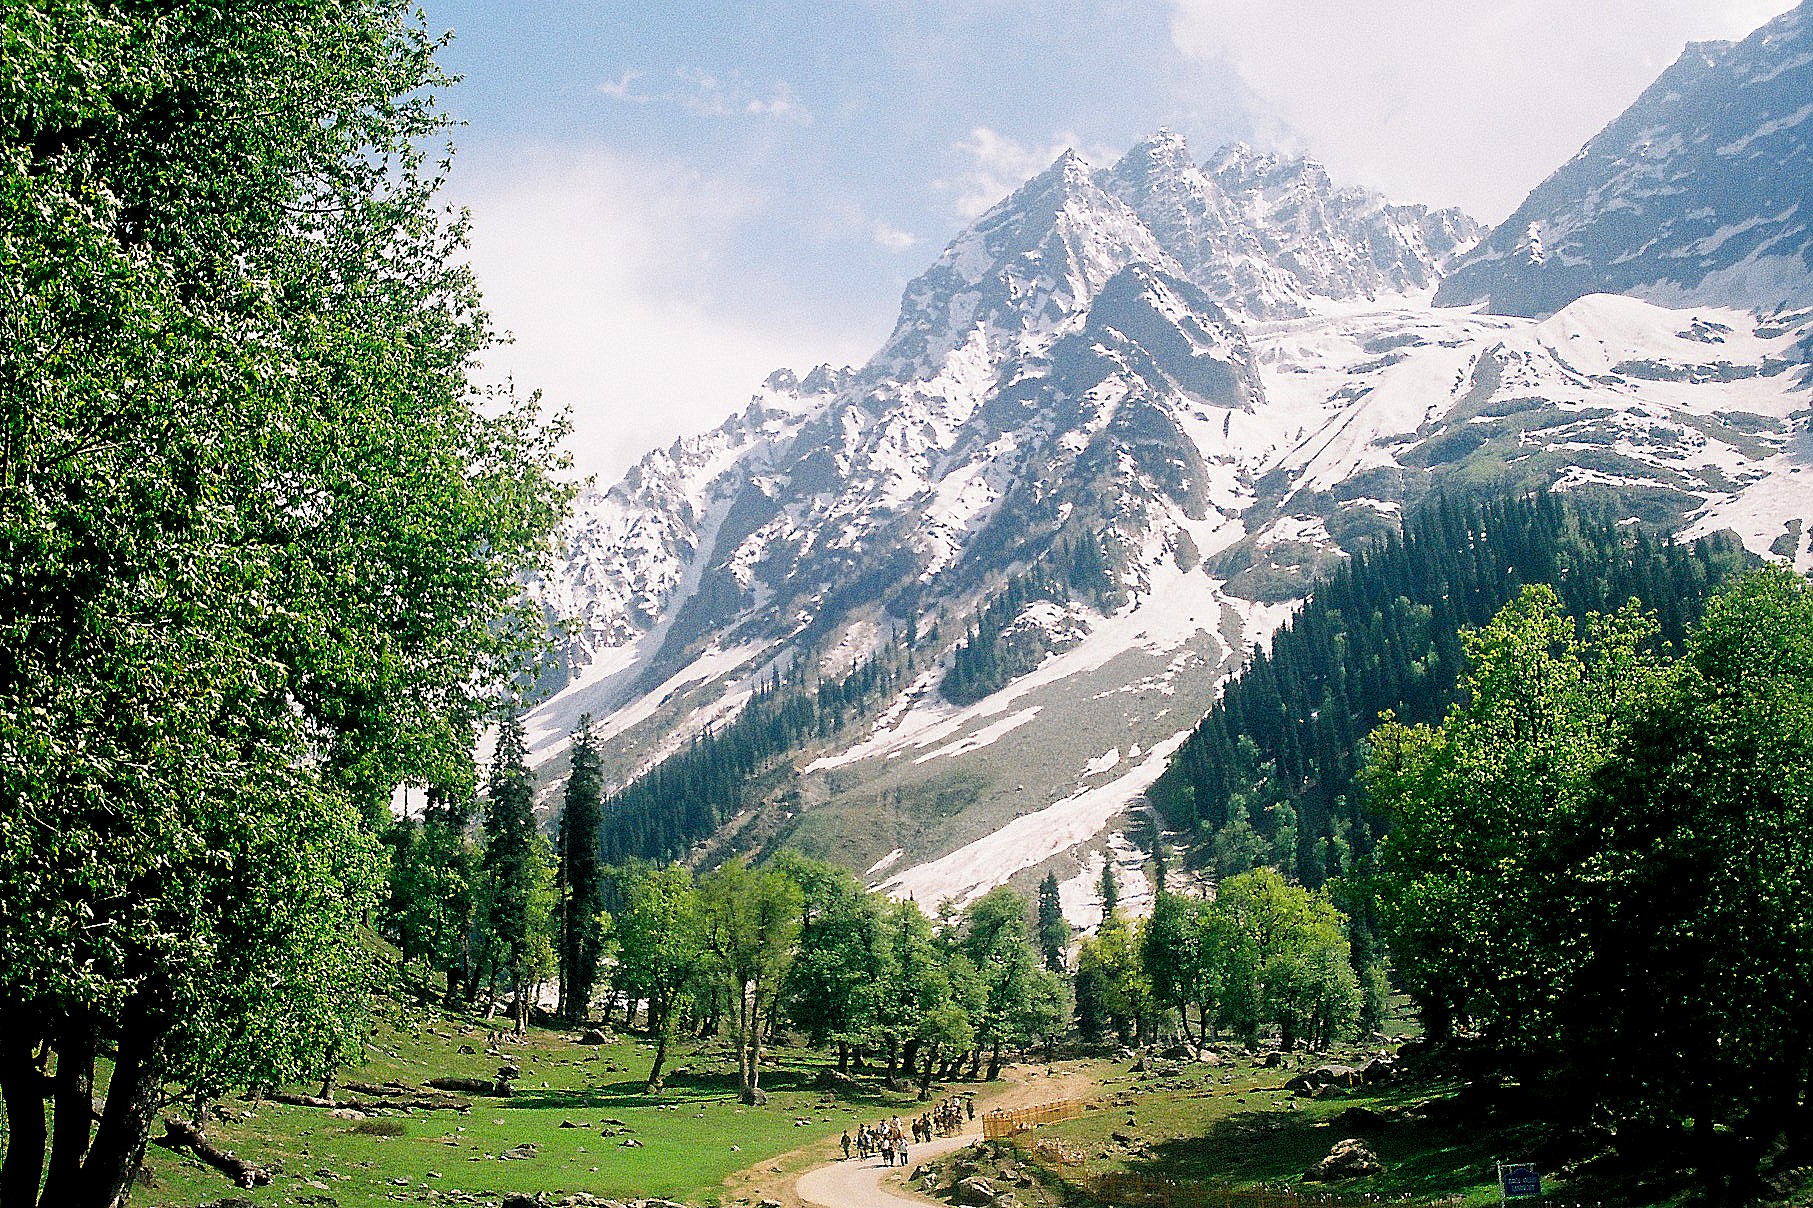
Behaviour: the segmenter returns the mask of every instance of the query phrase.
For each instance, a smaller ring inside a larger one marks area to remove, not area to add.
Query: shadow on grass
[[[1333,1122],[1346,1107],[1357,1106],[1386,1111],[1422,1100],[1431,1089],[1424,1087],[1301,1104],[1297,1110],[1242,1111],[1210,1124],[1200,1136],[1171,1139],[1154,1145],[1150,1160],[1129,1164],[1130,1170],[1188,1182],[1246,1184],[1296,1182],[1338,1142],[1356,1135],[1378,1155],[1386,1171],[1375,1177],[1328,1185],[1328,1190],[1345,1195],[1409,1196],[1419,1200],[1464,1195],[1494,1181],[1494,1160],[1519,1157],[1540,1136],[1538,1127],[1493,1128],[1444,1120],[1394,1120],[1380,1129],[1344,1130]]]
[[[579,1111],[619,1108],[647,1108],[716,1102],[733,1102],[739,1098],[739,1084],[733,1072],[684,1071],[669,1075],[660,1094],[645,1094],[646,1079],[636,1076],[585,1087],[534,1089],[519,1086],[509,1101],[496,1101],[501,1106]],[[786,1063],[762,1070],[761,1086],[770,1095],[823,1093],[816,1082],[824,1066],[806,1063]],[[891,1092],[879,1083],[873,1086],[863,1085],[853,1093],[848,1087],[837,1093],[838,1102],[871,1107],[896,1107],[904,1101],[903,1093]]]

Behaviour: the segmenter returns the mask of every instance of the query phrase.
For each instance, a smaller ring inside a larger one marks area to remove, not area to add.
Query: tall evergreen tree
[[[1109,859],[1104,864],[1099,884],[1099,891],[1102,908],[1102,918],[1104,923],[1113,916],[1119,900],[1119,887],[1114,875],[1113,861]]]
[[[520,718],[513,710],[503,719],[488,783],[485,823],[485,847],[481,864],[486,890],[485,932],[494,950],[493,960],[513,994],[513,1016],[518,1032],[526,1031],[531,976],[533,969],[533,911],[538,869],[533,804],[534,780],[526,764],[526,747]]]
[[[1039,886],[1037,904],[1037,937],[1041,955],[1046,967],[1054,972],[1063,973],[1066,968],[1066,953],[1070,939],[1070,927],[1063,914],[1058,881],[1055,871],[1048,873]]]
[[[605,895],[605,877],[600,848],[603,819],[602,799],[603,775],[589,713],[581,716],[572,737],[571,763],[558,835],[558,903],[560,991],[559,1012],[564,1019],[584,1018],[588,1012],[603,950]]]

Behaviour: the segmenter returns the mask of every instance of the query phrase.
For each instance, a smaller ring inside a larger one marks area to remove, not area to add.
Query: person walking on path
[[[842,1133],[841,1144],[843,1155],[843,1159],[847,1161],[850,1157],[851,1152],[852,1142],[850,1135],[847,1129]]]

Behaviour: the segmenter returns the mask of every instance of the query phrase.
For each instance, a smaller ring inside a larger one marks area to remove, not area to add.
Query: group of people
[[[904,1126],[899,1116],[870,1125],[859,1125],[854,1138],[847,1129],[841,1139],[844,1157],[848,1160],[853,1155],[861,1159],[879,1156],[885,1166],[904,1166],[908,1163],[909,1145],[927,1143],[936,1136],[949,1135],[961,1130],[966,1115],[973,1120],[975,1112],[973,1101],[967,1097],[952,1096]]]
[[[886,1166],[905,1165],[908,1159],[908,1140],[900,1118],[896,1116],[889,1120],[884,1120],[874,1125],[859,1125],[854,1141],[847,1129],[840,1140],[846,1160],[851,1156],[853,1147],[857,1157],[864,1159],[879,1155]],[[911,1125],[915,1142],[919,1137],[919,1120],[914,1120]]]

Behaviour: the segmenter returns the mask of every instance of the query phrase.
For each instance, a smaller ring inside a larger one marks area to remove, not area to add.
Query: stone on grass
[[[1350,1138],[1338,1142],[1324,1159],[1304,1172],[1303,1182],[1320,1182],[1337,1181],[1368,1177],[1383,1173],[1384,1167],[1378,1158],[1362,1140]]]

